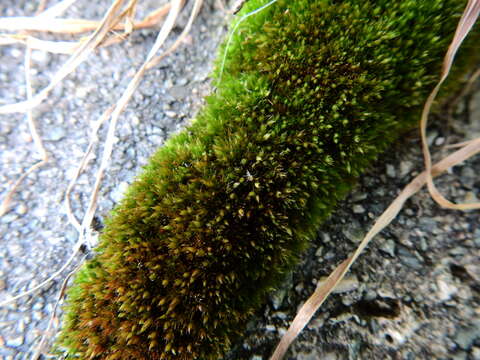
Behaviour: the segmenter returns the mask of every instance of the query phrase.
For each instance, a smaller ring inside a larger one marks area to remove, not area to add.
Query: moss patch
[[[217,359],[229,349],[232,340],[240,334],[247,319],[298,258],[319,225],[329,214],[337,201],[343,197],[363,170],[404,131],[412,127],[418,119],[421,105],[438,76],[441,62],[465,3],[459,0],[387,1],[280,0],[275,4],[241,24],[233,39],[221,81],[192,125],[166,143],[152,158],[107,222],[95,258],[83,267],[69,291],[63,330],[58,343],[76,357],[83,359]],[[454,75],[458,76],[471,60],[468,44]],[[249,0],[241,12],[245,13],[265,4],[265,0]]]

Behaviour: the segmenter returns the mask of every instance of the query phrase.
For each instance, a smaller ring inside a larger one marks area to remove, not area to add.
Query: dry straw
[[[405,201],[415,194],[426,184],[433,199],[442,207],[451,209],[468,210],[480,208],[480,203],[470,204],[454,204],[443,197],[433,184],[433,178],[480,152],[480,137],[462,144],[461,148],[434,165],[432,165],[430,152],[428,146],[426,132],[428,117],[433,102],[441,86],[449,74],[455,56],[461,44],[477,19],[480,12],[480,0],[470,0],[460,20],[455,34],[444,60],[440,80],[430,94],[424,106],[420,122],[422,149],[425,165],[425,170],[410,182],[377,220],[352,255],[342,262],[316,290],[299,310],[288,330],[284,335],[275,350],[270,360],[279,360],[283,358],[289,347],[328,297],[334,290],[345,276],[352,265],[372,239],[376,235],[392,222],[401,210]],[[479,75],[479,71],[476,71],[468,85],[469,87]]]
[[[135,23],[133,19],[137,1],[115,0],[105,14],[101,21],[70,19],[58,19],[75,0],[64,0],[33,17],[0,18],[0,31],[14,31],[14,34],[0,34],[0,46],[21,43],[25,45],[25,68],[27,91],[27,98],[22,102],[0,106],[0,114],[17,113],[25,113],[34,143],[42,159],[26,171],[16,180],[7,193],[0,206],[0,217],[8,212],[14,195],[24,179],[48,160],[48,156],[36,128],[31,111],[45,100],[50,92],[92,54],[95,49],[122,41],[134,30],[155,26],[164,20],[155,42],[142,65],[136,72],[118,101],[107,109],[92,126],[89,144],[76,170],[73,178],[66,188],[65,201],[67,216],[69,221],[79,233],[77,241],[70,256],[62,266],[45,280],[28,291],[16,295],[0,303],[0,308],[18,299],[36,292],[57,278],[73,263],[82,245],[93,246],[95,234],[90,228],[97,206],[98,194],[104,173],[109,164],[114,145],[115,130],[118,119],[141,82],[142,78],[147,70],[158,64],[161,59],[175,51],[187,36],[204,0],[195,0],[188,22],[181,34],[169,48],[160,52],[173,28],[184,4],[184,0],[173,0],[153,11],[142,20]],[[94,186],[91,190],[88,206],[81,221],[76,218],[72,211],[70,196],[81,173],[85,171],[89,159],[99,141],[98,132],[101,126],[108,121],[108,133],[105,140],[100,166],[96,173]],[[34,96],[32,92],[30,77],[30,56],[32,48],[54,53],[71,54],[69,58],[56,73],[48,85]],[[53,32],[65,34],[75,34],[92,31],[90,35],[75,42],[41,40],[31,35],[32,32]],[[78,267],[65,277],[48,326],[31,358],[36,359],[41,355],[54,321],[57,307],[63,295],[68,280]]]

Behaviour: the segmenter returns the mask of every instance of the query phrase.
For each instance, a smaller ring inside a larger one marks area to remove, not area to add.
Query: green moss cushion
[[[350,189],[356,177],[405,130],[410,128],[418,121],[420,107],[438,77],[441,62],[466,1],[457,0],[343,0],[281,0],[242,23],[231,44],[221,81],[192,125],[166,143],[151,159],[107,222],[96,256],[82,268],[68,294],[68,303],[59,344],[79,359],[217,359],[228,350],[232,340],[241,333],[246,321],[296,261],[319,225],[329,214],[337,201]],[[249,0],[241,12],[246,13],[266,4],[266,0]],[[459,61],[458,75],[471,59],[468,46]]]

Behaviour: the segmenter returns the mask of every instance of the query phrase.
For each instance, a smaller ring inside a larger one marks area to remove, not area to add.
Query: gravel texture
[[[374,240],[336,293],[327,301],[290,350],[287,359],[451,359],[480,360],[480,229],[478,212],[457,212],[441,210],[424,190],[408,202],[401,214],[387,230]],[[99,50],[54,90],[48,100],[34,110],[34,115],[50,158],[49,163],[25,179],[14,199],[11,211],[0,219],[0,302],[20,292],[30,289],[56,271],[70,255],[77,238],[76,230],[68,223],[63,203],[65,189],[88,143],[90,127],[103,111],[117,99],[155,40],[156,29],[136,32],[126,43]],[[118,124],[114,154],[101,189],[96,220],[100,224],[149,157],[168,137],[186,125],[201,105],[209,89],[208,75],[219,43],[225,33],[225,15],[217,1],[209,1],[203,8],[186,42],[178,51],[148,73]],[[354,192],[338,206],[338,210],[324,226],[299,265],[249,324],[246,337],[238,342],[228,359],[266,360],[302,303],[329,272],[352,251],[373,222],[411,178],[422,169],[420,146],[417,135],[413,133],[399,143],[362,178]],[[56,281],[34,294],[0,309],[0,359],[28,359],[32,349],[46,329],[63,277],[58,277]],[[0,192],[4,195],[13,180],[38,159],[26,121],[22,115],[0,115]],[[444,144],[480,136],[480,90],[476,92],[462,103],[451,126],[447,130],[445,119],[438,119],[429,133],[433,150],[440,150]],[[0,47],[0,105],[24,99],[23,46]],[[480,196],[480,158],[457,167],[437,181],[441,191],[455,201],[473,201]],[[32,71],[33,87],[37,91],[43,87],[67,57],[34,51]],[[72,198],[74,212],[80,219],[86,206],[100,155],[98,151],[87,172],[81,176]],[[67,16],[100,19],[110,2],[97,2],[80,1],[68,11]],[[37,7],[36,2],[1,0],[0,16],[32,15]],[[142,0],[139,5],[139,17],[159,5],[155,0]],[[184,14],[173,34],[178,36],[188,17]]]

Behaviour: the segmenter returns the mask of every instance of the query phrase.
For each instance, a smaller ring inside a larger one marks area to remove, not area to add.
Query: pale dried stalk
[[[0,46],[21,43],[32,49],[41,50],[54,53],[67,54],[71,54],[81,45],[78,43],[59,41],[47,41],[38,39],[31,36],[28,34],[21,33],[17,34],[0,34]],[[36,18],[44,19],[45,21],[53,19],[63,14],[76,0],[64,0],[43,11],[46,2],[42,1],[35,17]]]
[[[74,247],[73,252],[67,261],[54,273],[45,280],[31,289],[25,292],[16,295],[0,303],[0,307],[3,307],[23,297],[34,293],[48,284],[52,281],[64,271],[72,262],[83,244],[83,242],[78,241]]]
[[[70,181],[65,194],[64,202],[69,222],[74,226],[79,233],[83,232],[82,231],[82,227],[80,223],[76,218],[73,213],[70,202],[70,195],[80,175],[86,167],[89,158],[95,145],[98,141],[98,132],[100,128],[104,123],[110,116],[113,110],[113,106],[112,106],[104,112],[99,120],[95,122],[91,133],[90,134],[90,141],[86,151],[83,156],[81,161],[73,177]]]
[[[34,37],[30,35],[22,35],[0,34],[0,46],[6,45],[21,44],[25,45],[34,50],[40,50],[55,54],[73,54],[81,45],[83,40],[78,41],[74,42],[70,41],[52,41],[39,39]]]
[[[32,36],[28,34],[0,34],[0,46],[16,44],[23,44],[33,49],[45,51],[50,53],[71,55],[88,39],[82,38],[77,41],[57,41],[43,40]],[[155,26],[166,16],[170,7],[170,3],[169,3],[153,11],[141,21],[134,24],[132,20],[128,21],[128,25],[118,24],[114,27],[114,30],[123,30],[123,33],[114,35],[107,38],[97,45],[97,48],[107,47],[111,45],[119,43],[125,40],[132,31]]]
[[[95,20],[77,19],[68,19],[62,18],[48,19],[38,17],[6,17],[0,18],[0,30],[16,32],[23,31],[44,32],[64,34],[79,34],[95,30],[100,27],[101,22]],[[170,2],[151,12],[143,19],[137,22],[130,22],[127,24],[117,24],[110,30],[119,31],[126,31],[137,30],[151,27],[157,25],[160,21],[164,19],[170,8]],[[127,10],[134,11],[134,5],[133,3],[128,6]],[[119,17],[120,19],[127,15],[127,11]]]
[[[36,16],[40,17],[52,19],[53,19],[61,15],[72,5],[77,1],[75,0],[63,0],[53,5]]]
[[[160,61],[164,59],[167,56],[174,52],[183,41],[190,31],[194,21],[200,10],[204,0],[195,0],[195,2],[188,21],[184,29],[177,39],[171,46],[171,47],[162,53],[162,54],[155,57],[147,64],[147,69],[150,69],[158,65]],[[182,0],[182,4],[183,6],[184,0]]]
[[[471,29],[479,15],[480,11],[480,0],[469,0],[466,8],[460,20],[456,31],[443,62],[441,77],[439,81],[429,96],[424,106],[421,118],[420,127],[425,168],[427,172],[427,187],[432,198],[441,206],[448,209],[465,210],[480,209],[480,202],[472,203],[456,204],[446,199],[438,190],[435,186],[431,174],[432,163],[430,151],[428,145],[426,131],[429,113],[434,100],[441,86],[446,79],[449,73],[455,56],[461,44]]]
[[[463,142],[447,145],[445,147],[446,149],[450,149],[459,148],[463,147],[476,140],[477,139],[472,139],[474,140],[463,141]]]
[[[48,155],[40,136],[38,133],[34,118],[31,110],[28,110],[26,114],[27,123],[35,146],[40,156],[41,160],[33,165],[22,174],[8,191],[0,206],[0,217],[7,213],[10,208],[11,201],[19,186],[27,176],[48,162]],[[30,75],[31,63],[31,49],[27,46],[25,54],[24,67],[26,92],[28,101],[33,97],[33,93]]]
[[[462,89],[458,96],[456,96],[454,100],[450,103],[448,105],[448,113],[450,117],[453,115],[453,111],[458,105],[461,99],[463,98],[472,91],[473,86],[480,76],[480,68],[479,68],[470,76],[465,87]],[[446,146],[451,146],[455,144],[450,144],[452,145],[448,145]]]
[[[325,281],[325,283],[318,287],[301,308],[298,312],[288,330],[282,338],[270,360],[281,360],[285,354],[288,348],[298,335],[303,329],[326,299],[340,282],[351,266],[372,239],[375,236],[387,226],[388,226],[401,210],[405,201],[415,194],[426,184],[429,173],[425,170],[411,181],[403,190],[378,219],[353,254],[339,265],[330,275]],[[433,166],[430,173],[433,176],[437,176],[446,171],[450,168],[462,162],[480,152],[480,138],[469,143],[468,145],[448,156]]]
[[[422,147],[425,163],[425,170],[411,181],[378,219],[352,255],[344,261],[334,270],[323,284],[317,288],[297,313],[292,323],[276,348],[270,360],[281,360],[291,344],[307,324],[322,304],[344,277],[352,265],[374,236],[384,229],[397,216],[406,200],[415,194],[426,184],[433,199],[442,206],[447,208],[464,210],[480,208],[480,204],[454,204],[445,199],[438,191],[433,184],[434,177],[480,152],[480,138],[475,139],[464,143],[463,147],[432,166],[426,135],[426,125],[431,106],[440,87],[448,75],[456,52],[475,22],[480,12],[480,0],[470,0],[458,24],[456,32],[445,57],[440,80],[429,96],[424,106],[420,123],[422,142]]]
[[[6,105],[0,107],[0,114],[23,112],[33,108],[41,103],[48,95],[51,90],[60,82],[73,71],[75,70],[78,65],[82,63],[97,46],[97,45],[101,43],[112,28],[114,26],[118,23],[119,19],[118,18],[121,13],[121,8],[125,0],[115,0],[114,2],[107,12],[99,27],[75,52],[63,65],[47,86],[37,94],[30,100],[23,101],[18,103]]]
[[[94,186],[86,212],[81,225],[84,233],[86,231],[86,239],[89,240],[89,228],[96,210],[99,190],[103,175],[105,170],[108,166],[113,148],[113,143],[116,125],[120,115],[139,84],[143,75],[147,69],[149,63],[163,44],[172,30],[181,8],[182,0],[172,0],[169,13],[158,35],[155,43],[149,53],[144,63],[134,76],[128,85],[127,88],[113,109],[101,161],[100,166],[97,172]]]
[[[32,356],[30,360],[38,360],[42,354],[44,346],[51,330],[56,314],[58,306],[64,295],[69,280],[81,267],[86,259],[86,255],[81,260],[78,266],[68,274],[65,278],[63,282],[56,301],[49,319],[48,325],[42,336],[35,352]]]
[[[4,215],[9,211],[12,199],[18,188],[27,176],[45,164],[48,158],[44,158],[46,159],[40,161],[33,165],[20,176],[11,187],[8,191],[0,206],[0,217]]]
[[[166,40],[172,29],[181,8],[183,4],[183,0],[172,0],[171,7],[167,19],[162,27],[155,43],[148,55],[145,62],[135,75],[120,99],[115,106],[108,109],[95,124],[91,140],[88,149],[84,155],[81,163],[67,189],[65,200],[67,207],[67,213],[69,220],[72,224],[79,232],[79,238],[74,247],[74,251],[68,260],[63,264],[61,268],[46,280],[29,291],[19,294],[1,303],[0,307],[4,306],[22,297],[33,293],[52,281],[66,269],[74,259],[82,245],[86,244],[91,246],[91,240],[92,236],[90,227],[96,208],[99,188],[103,174],[108,164],[113,148],[113,142],[116,123],[120,114],[123,110],[139,84],[143,75],[156,53]],[[69,201],[69,196],[75,184],[78,177],[85,167],[89,156],[97,139],[97,134],[99,127],[111,116],[107,137],[100,167],[96,175],[96,179],[94,187],[87,210],[81,224],[78,221],[72,213]],[[193,11],[197,11],[199,4],[203,0],[196,0]]]

